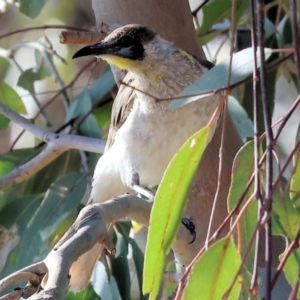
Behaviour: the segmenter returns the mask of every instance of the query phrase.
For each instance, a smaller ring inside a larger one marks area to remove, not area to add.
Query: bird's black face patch
[[[110,43],[108,42],[110,45],[111,50],[111,54],[121,57],[133,60],[139,60],[143,59],[144,55],[144,48],[141,42],[137,39],[135,39],[128,35],[123,35],[123,36],[115,40]]]
[[[97,44],[85,47],[78,51],[73,57],[74,58],[82,56],[91,55],[101,56],[106,54],[124,58],[132,60],[142,60],[144,56],[144,50],[143,43],[146,43],[150,41],[155,37],[155,33],[145,27],[138,25],[127,25],[122,27],[115,30],[109,35],[101,42]]]

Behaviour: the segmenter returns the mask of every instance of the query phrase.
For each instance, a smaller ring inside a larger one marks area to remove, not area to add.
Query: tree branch
[[[0,102],[0,113],[2,114],[41,140],[47,143],[47,147],[39,154],[30,161],[15,169],[11,172],[5,175],[0,178],[0,189],[3,188],[12,186],[17,183],[21,182],[36,173],[68,149],[74,149],[93,152],[103,153],[106,142],[103,140],[61,133],[59,134],[50,132],[42,129],[28,121],[27,119],[16,113]]]
[[[44,289],[31,299],[65,299],[65,294],[68,287],[70,278],[68,274],[73,262],[77,260],[81,255],[89,250],[98,243],[102,243],[109,253],[114,254],[116,249],[109,238],[106,227],[109,223],[114,223],[122,218],[126,218],[135,220],[148,228],[152,203],[133,195],[125,194],[100,204],[95,204],[89,205],[82,209],[76,220],[70,228],[55,246],[49,254],[43,261],[20,270],[0,281],[0,291],[12,284],[20,280],[25,279],[29,280],[32,286],[38,286],[42,278],[44,277],[42,284]],[[190,241],[191,237],[190,233],[185,226],[181,225],[177,234],[176,239],[177,245],[186,246]],[[170,281],[178,281],[178,275],[174,274],[165,276]],[[2,299],[15,299],[20,296],[19,293],[12,292],[9,298]],[[14,298],[11,295],[19,295]]]

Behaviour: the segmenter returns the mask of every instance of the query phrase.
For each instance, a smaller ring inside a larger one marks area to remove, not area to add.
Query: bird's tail
[[[76,293],[80,291],[85,288],[88,284],[92,275],[93,270],[97,260],[99,256],[102,252],[104,247],[98,243],[96,243],[90,250],[79,257],[72,265],[69,273],[71,277],[70,278],[70,291]]]

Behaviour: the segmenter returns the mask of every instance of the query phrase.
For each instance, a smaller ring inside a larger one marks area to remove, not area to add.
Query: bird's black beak
[[[80,57],[93,55],[96,56],[104,54],[108,54],[109,52],[110,46],[105,43],[101,42],[96,44],[87,46],[83,48],[78,51],[73,55],[72,59]]]

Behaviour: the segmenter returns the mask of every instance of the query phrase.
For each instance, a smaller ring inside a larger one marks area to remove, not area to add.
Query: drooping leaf
[[[129,242],[132,248],[132,254],[135,266],[139,288],[140,294],[140,300],[146,300],[148,299],[148,295],[143,295],[142,289],[143,281],[143,270],[144,256],[141,250],[137,244],[135,240],[129,237]]]
[[[43,192],[47,191],[47,190],[55,180],[57,180],[59,176],[71,172],[76,172],[80,170],[80,163],[77,158],[73,158],[73,151],[70,151],[63,153],[54,160],[53,161],[27,180],[19,184],[22,186],[24,193]]]
[[[20,245],[20,251],[22,251],[18,257],[17,261],[19,268],[32,262],[35,258],[39,256],[41,252],[41,246],[45,247],[45,242],[55,229],[68,215],[74,211],[84,196],[86,191],[87,185],[86,177],[79,173],[71,173],[61,177],[52,184],[40,205],[30,220],[28,220],[27,226]],[[27,243],[29,239],[31,243]]]
[[[300,251],[299,249],[295,249],[289,256],[284,266],[284,272],[287,279],[289,283],[292,287],[294,287],[298,284],[299,284],[300,264]],[[298,288],[297,295],[297,299],[299,299],[300,297],[300,291]],[[282,259],[285,253],[284,252],[281,256],[281,260]]]
[[[43,193],[38,195],[30,195],[13,199],[6,205],[0,210],[0,226],[4,226],[5,228],[9,228],[14,225],[17,226],[17,230],[22,242],[22,239],[26,230],[28,222],[40,204],[43,197]],[[2,278],[16,271],[17,266],[15,261],[16,259],[15,254],[19,252],[19,246],[17,246],[17,249],[13,250],[13,252],[8,258],[5,266],[3,270],[1,271],[0,276]]]
[[[101,129],[103,129],[108,126],[110,122],[110,118],[112,106],[112,101],[94,110],[94,114],[96,118],[98,125]]]
[[[10,172],[21,165],[28,161],[38,154],[41,151],[38,149],[31,149],[27,148],[29,149],[18,149],[7,153],[0,156],[0,176],[2,176]]]
[[[168,168],[165,173],[157,191],[150,217],[150,225],[149,229],[145,256],[144,269],[144,277],[143,292],[147,293],[151,292],[150,299],[156,299],[162,277],[165,264],[166,256],[169,252],[177,230],[181,220],[183,210],[184,210],[190,186],[191,183],[207,143],[210,127],[208,125],[191,136],[176,154],[171,161]]]
[[[253,122],[249,119],[247,114],[243,107],[240,104],[233,96],[228,96],[228,108],[231,116],[236,128],[237,128],[239,134],[242,139],[245,140],[250,137],[253,137],[254,133]]]
[[[113,300],[111,291],[110,287],[109,278],[106,269],[104,265],[101,261],[97,261],[94,270],[91,281],[91,283],[93,287],[96,294],[102,299]]]
[[[115,82],[114,77],[110,69],[106,72],[100,77],[94,83],[89,89],[89,93],[91,101],[93,105],[97,103],[101,99],[109,92],[112,90],[115,85]]]
[[[196,101],[206,96],[210,95],[213,91],[226,88],[228,85],[228,77],[230,73],[230,80],[229,84],[233,85],[245,79],[251,75],[253,71],[254,59],[253,50],[252,48],[248,48],[233,54],[232,58],[232,62],[230,65],[230,56],[218,64],[207,72],[202,76],[194,83],[182,91],[179,95],[183,98],[173,100],[168,107],[171,109],[179,108],[180,107],[191,102]],[[272,53],[272,49],[265,48],[265,58],[268,59]],[[257,64],[259,68],[261,61],[259,54],[259,51],[257,51]]]
[[[102,138],[102,134],[95,117],[93,114],[90,114],[81,124],[79,132],[83,135],[89,137],[101,139]]]
[[[24,14],[33,19],[38,16],[44,6],[46,2],[46,0],[20,0],[20,11]]]
[[[198,34],[200,37],[211,30],[216,23],[221,23],[227,19],[231,19],[232,9],[232,0],[225,0],[219,1],[215,0],[213,1],[209,1],[203,8],[203,19],[200,27],[198,31]],[[236,15],[237,21],[248,7],[249,3],[246,1],[240,0],[236,1]]]
[[[184,288],[182,300],[188,300],[192,299],[203,300],[222,299],[230,287],[236,274],[237,273],[241,263],[241,259],[235,246],[230,237],[226,237],[212,245],[198,260],[193,267],[185,288]],[[239,275],[226,299],[234,300],[239,299],[239,296],[242,285],[241,284],[241,278]]]
[[[274,193],[272,199],[272,208],[274,212],[272,216],[272,233],[275,235],[280,235],[284,237],[288,237],[291,241],[294,239],[300,227],[300,213],[293,205],[292,201],[289,197],[286,191],[281,191],[278,187]]]
[[[78,116],[83,116],[92,109],[92,105],[90,95],[87,89],[85,88],[76,98],[72,103],[69,108],[67,112],[67,116],[66,117],[67,121],[73,119],[80,117]]]
[[[16,91],[3,81],[1,82],[0,83],[0,102],[4,104],[11,109],[18,113],[22,114],[26,114],[27,112],[24,104],[20,97],[16,92],[14,92]],[[6,127],[10,121],[9,120],[9,119],[0,114],[0,129],[2,129]]]
[[[41,79],[36,68],[31,68],[26,70],[20,75],[20,76],[18,80],[18,86],[19,86],[31,92],[32,94],[34,91],[34,82]]]
[[[293,172],[291,180],[290,191],[290,196],[292,200],[294,206],[299,209],[300,207],[300,151],[299,147],[298,147],[293,156]],[[295,147],[296,147],[300,140],[300,123],[299,123],[295,139]]]
[[[112,260],[112,273],[116,280],[120,294],[123,300],[129,300],[131,299],[130,292],[130,275],[127,257],[128,253],[128,245],[122,234],[117,231],[116,234],[117,239],[116,248],[116,253]]]
[[[120,294],[117,284],[115,277],[112,275],[111,274],[110,281],[110,286],[113,299],[114,300],[123,300]]]
[[[233,210],[238,203],[254,171],[254,158],[253,154],[254,148],[254,144],[253,140],[244,145],[238,152],[234,160],[232,170],[232,177],[231,184],[229,189],[228,198],[228,209],[229,211]],[[236,237],[237,241],[236,240],[237,245],[242,245],[240,250],[242,254],[245,254],[247,249],[249,245],[249,242],[254,232],[257,222],[258,206],[257,201],[253,200],[246,209],[242,217],[239,222],[240,234]],[[250,249],[246,266],[250,267],[253,263],[254,253],[255,251],[254,246]],[[252,184],[240,205],[240,210],[252,194],[254,189]]]

